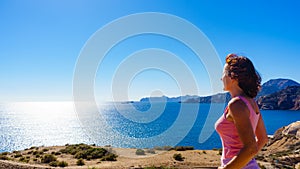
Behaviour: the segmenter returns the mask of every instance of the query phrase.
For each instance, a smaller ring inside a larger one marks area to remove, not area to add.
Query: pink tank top
[[[228,112],[228,105],[225,110],[223,115],[219,118],[215,124],[216,131],[217,131],[221,138],[223,150],[221,160],[227,159],[236,156],[243,147],[243,144],[240,139],[236,128],[234,123],[226,119],[226,115]],[[250,116],[249,116],[252,126],[254,133],[256,128],[259,117],[260,114],[256,114],[248,100],[241,96],[236,96],[240,99],[246,104],[250,112]]]

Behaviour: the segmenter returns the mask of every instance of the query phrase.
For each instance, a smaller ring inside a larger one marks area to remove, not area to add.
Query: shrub
[[[266,167],[262,165],[259,163],[258,162],[258,167],[259,165],[260,169],[266,169]]]
[[[23,156],[19,153],[18,153],[13,156],[16,158],[22,157]]]
[[[30,159],[23,157],[22,157],[18,160],[21,162],[23,162],[27,163],[31,160]]]
[[[221,148],[217,151],[219,151],[218,154],[218,155],[222,155],[223,149]]]
[[[179,154],[174,154],[173,157],[176,161],[183,161],[184,160],[184,156],[183,158],[182,156],[179,152]]]
[[[44,153],[43,151],[36,151],[38,150],[34,151],[31,153],[34,155],[40,155]]]
[[[80,158],[87,159],[89,155],[90,156],[92,160],[93,159],[101,158],[105,155],[107,154],[107,150],[106,150],[102,148],[94,148],[91,146],[83,144],[78,144],[74,145],[70,145],[65,148],[66,149],[61,149],[60,152],[63,153],[70,154],[74,155],[75,158],[80,159]]]
[[[58,165],[58,161],[53,161],[48,164],[53,167],[57,167]]]
[[[54,155],[61,155],[61,153],[59,152],[55,152]]]
[[[46,152],[50,150],[47,148],[45,148],[41,151]]]
[[[207,154],[207,153],[204,149],[203,152],[202,150],[203,154]]]
[[[78,166],[82,166],[85,165],[84,161],[81,157],[81,159],[78,159],[76,163]]]
[[[163,150],[167,150],[167,151],[175,149],[171,146],[165,146],[164,145]]]
[[[117,161],[116,157],[117,159],[117,155],[113,154],[107,154],[109,155],[105,155],[105,156],[101,158],[101,161]]]
[[[136,155],[145,155],[145,151],[142,149],[137,149],[136,151]]]
[[[44,163],[49,163],[53,161],[56,161],[57,159],[54,155],[50,154],[46,154],[41,158],[41,162]]]
[[[83,151],[79,151],[81,152],[77,152],[74,156],[74,158],[79,159],[83,159],[81,158],[86,159],[87,157],[87,153]]]
[[[59,163],[58,161],[58,166],[60,167],[64,167],[68,166],[68,163],[64,161],[60,161]]]
[[[2,152],[0,155],[5,155],[5,156],[9,154],[9,152]]]
[[[148,149],[146,152],[148,153],[155,154],[155,150],[153,149]]]
[[[192,146],[176,146],[175,149],[177,151],[183,151],[190,150],[194,150],[194,147]]]
[[[9,158],[5,155],[0,155],[0,160],[9,160]]]

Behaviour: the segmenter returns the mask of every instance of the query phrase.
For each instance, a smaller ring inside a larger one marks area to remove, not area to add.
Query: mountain
[[[274,79],[270,80],[263,84],[261,90],[256,98],[258,104],[261,109],[276,110],[300,110],[300,84],[292,80],[288,79],[284,79],[280,78],[281,79]],[[151,101],[158,102],[166,101],[168,102],[191,103],[221,103],[228,102],[231,97],[229,93],[220,93],[214,95],[202,97],[194,95],[192,96],[189,95],[169,98],[165,96],[159,97],[142,98],[140,101],[143,102],[147,102]]]
[[[159,97],[148,97],[140,99],[140,102],[150,102],[148,101],[156,102],[160,102],[164,101],[171,102],[188,103],[221,103],[228,102],[230,99],[230,94],[228,93],[220,93],[210,96],[206,96],[202,97],[194,95],[193,96],[189,95],[176,97],[169,98],[165,96]]]
[[[275,110],[273,109],[280,110],[300,110],[300,86],[288,86],[288,87],[284,89],[274,93],[268,95],[262,96],[260,96],[257,100],[258,105],[260,109],[270,109]]]
[[[203,103],[222,103],[227,102],[229,101],[231,97],[229,93],[228,92],[226,93],[220,93],[210,96],[201,97],[193,98],[189,98],[185,100],[181,101],[184,103],[200,103],[198,102]]]
[[[288,79],[284,79],[278,78],[280,79],[272,79],[263,84],[260,92],[258,93],[257,97],[258,99],[261,95],[262,96],[274,93],[284,89],[288,87],[289,86],[300,86],[300,84],[292,80]]]

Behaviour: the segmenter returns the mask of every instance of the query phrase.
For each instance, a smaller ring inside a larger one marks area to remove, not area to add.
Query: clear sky
[[[50,0],[26,0],[22,1],[12,0],[0,0],[0,101],[55,101],[72,100],[72,87],[73,75],[77,59],[85,43],[96,31],[114,20],[127,15],[145,12],[158,12],[171,14],[184,19],[193,24],[205,34],[214,46],[222,62],[227,53],[238,53],[249,57],[263,78],[263,82],[275,78],[290,78],[300,83],[299,63],[300,59],[300,11],[300,2],[296,0],[284,1],[280,0],[270,1],[235,1],[165,0],[132,0],[124,1],[118,0],[72,1]],[[128,95],[130,100],[134,100],[151,95],[159,95],[176,96],[184,94],[190,94],[205,95],[212,94],[206,71],[199,61],[193,60],[192,53],[179,43],[170,39],[153,35],[132,37],[126,40],[127,45],[121,44],[108,54],[99,67],[95,80],[95,96],[100,100],[111,100],[111,80],[120,62],[135,51],[150,48],[160,48],[176,54],[180,59],[184,60],[195,76],[199,88],[198,93],[180,93],[176,79],[165,72],[154,70],[146,70],[135,75],[128,87]]]

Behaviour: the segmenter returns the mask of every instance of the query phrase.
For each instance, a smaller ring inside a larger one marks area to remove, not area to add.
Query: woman
[[[256,96],[261,86],[260,85],[261,79],[259,75],[256,71],[251,61],[247,58],[242,56],[238,56],[234,54],[229,54],[226,58],[226,63],[224,67],[222,79],[225,91],[229,91],[232,98],[229,102],[223,114],[215,124],[216,129],[221,138],[223,150],[221,160],[222,165],[218,169],[259,169],[259,167],[254,158],[254,157],[263,146],[267,143],[268,139],[262,117],[258,107],[253,98]]]

